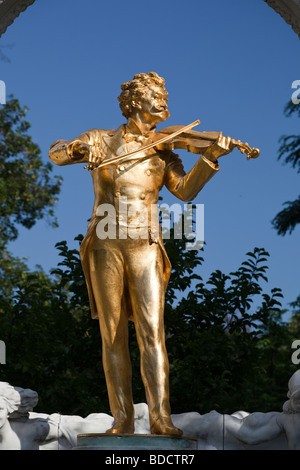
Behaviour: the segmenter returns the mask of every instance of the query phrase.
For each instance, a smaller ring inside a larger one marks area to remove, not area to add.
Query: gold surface
[[[133,80],[122,85],[122,92],[119,98],[121,110],[128,121],[116,130],[93,129],[70,141],[59,140],[50,145],[49,158],[58,165],[64,165],[86,162],[91,170],[95,194],[94,208],[87,232],[80,248],[80,254],[87,285],[93,318],[99,319],[103,350],[103,362],[111,411],[114,418],[113,427],[106,433],[129,434],[134,433],[134,411],[131,381],[132,377],[128,343],[128,319],[134,321],[141,359],[141,373],[148,403],[151,434],[181,436],[181,431],[174,427],[170,417],[169,390],[169,366],[164,333],[164,314],[165,292],[171,271],[171,267],[159,230],[156,237],[150,232],[148,237],[135,239],[124,235],[129,223],[122,224],[120,210],[121,199],[126,198],[128,211],[138,214],[137,208],[144,206],[149,217],[151,206],[157,203],[160,189],[165,185],[172,194],[184,201],[192,201],[209,180],[219,171],[218,158],[229,153],[236,147],[253,157],[258,155],[256,149],[252,150],[248,145],[224,136],[220,132],[204,133],[187,130],[179,135],[179,141],[173,138],[178,126],[156,133],[156,125],[169,117],[164,79],[152,73],[134,75]],[[100,239],[97,235],[97,224],[102,220],[97,209],[104,204],[112,205],[116,212],[117,221],[116,238]],[[202,155],[189,172],[185,173],[180,157],[171,151],[175,148],[183,148]],[[134,159],[113,160],[139,150]],[[157,143],[166,135],[170,137],[169,142]]]

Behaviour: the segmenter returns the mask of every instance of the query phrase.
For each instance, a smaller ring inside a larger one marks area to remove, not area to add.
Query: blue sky
[[[154,71],[165,78],[169,97],[170,119],[161,127],[180,124],[185,125],[197,119],[202,122],[197,130],[217,130],[261,149],[260,159],[247,161],[238,150],[220,159],[220,170],[193,202],[205,205],[205,261],[199,272],[205,281],[216,268],[228,273],[238,268],[248,252],[256,246],[263,247],[270,253],[267,290],[280,286],[284,295],[284,307],[300,294],[299,227],[290,235],[278,236],[271,225],[271,220],[282,207],[283,202],[296,199],[299,194],[299,176],[296,171],[277,160],[280,135],[299,133],[299,120],[283,116],[283,108],[291,98],[293,81],[300,79],[299,61],[300,41],[289,25],[262,0],[171,0],[141,2],[136,0],[107,2],[92,0],[45,0],[36,2],[17,18],[0,40],[10,62],[0,62],[0,79],[5,81],[8,95],[12,94],[29,107],[28,119],[32,126],[31,135],[42,151],[43,158],[48,161],[48,149],[51,143],[59,138],[70,139],[91,128],[113,129],[124,122],[117,101],[121,83],[132,78],[135,73]],[[66,239],[70,246],[78,247],[73,238],[84,232],[93,207],[93,192],[90,173],[81,164],[67,167],[54,167],[53,173],[63,176],[64,182],[56,209],[59,229],[50,228],[45,220],[38,222],[32,230],[20,229],[20,238],[9,247],[16,256],[27,257],[30,268],[39,264],[47,271],[60,260],[54,244]],[[198,158],[191,153],[179,152],[188,171]],[[162,190],[164,201],[170,204],[178,202],[167,190]]]

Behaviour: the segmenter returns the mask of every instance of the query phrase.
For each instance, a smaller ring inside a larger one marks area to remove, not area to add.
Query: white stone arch
[[[300,39],[300,0],[264,0],[267,4],[277,12],[284,20],[287,24],[291,26],[293,30],[298,36]]]
[[[6,30],[22,12],[26,10],[30,5],[34,3],[35,0],[2,0],[0,3],[0,38],[4,34]]]
[[[293,30],[298,36],[300,39],[300,0],[264,0],[267,4],[279,14],[287,24],[291,26]],[[4,34],[6,30],[22,12],[35,2],[35,0],[0,0],[0,37]]]

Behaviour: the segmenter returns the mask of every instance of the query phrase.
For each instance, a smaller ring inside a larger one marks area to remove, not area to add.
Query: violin
[[[222,134],[223,133],[215,131],[209,132],[201,132],[188,129],[189,130],[183,131],[181,126],[172,126],[163,129],[157,133],[158,141],[165,136],[170,136],[170,140],[160,143],[157,142],[155,146],[158,150],[167,150],[184,149],[195,154],[202,154],[211,146],[218,141]],[[242,154],[247,153],[247,161],[251,158],[257,158],[260,154],[259,149],[250,147],[248,143],[243,143],[239,140],[231,139],[230,144],[230,151],[236,147],[240,150]],[[172,137],[173,134],[180,129],[182,130],[179,135]]]
[[[148,159],[151,155],[145,157],[144,155],[138,157],[137,154],[149,149],[154,148],[160,151],[167,150],[184,149],[195,154],[204,154],[205,151],[214,144],[218,142],[220,137],[222,137],[222,133],[217,131],[207,132],[202,132],[190,130],[197,125],[201,123],[198,120],[186,126],[171,126],[163,129],[157,132],[154,140],[149,144],[130,152],[102,162],[96,166],[92,163],[84,167],[91,170],[127,160],[136,159]],[[242,143],[240,140],[230,139],[230,151],[232,151],[236,146],[242,154],[246,153],[248,161],[251,158],[257,158],[260,154],[259,149],[250,147],[248,143]]]

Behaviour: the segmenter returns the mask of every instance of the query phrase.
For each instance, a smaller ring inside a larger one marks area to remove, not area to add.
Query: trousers
[[[92,285],[98,310],[101,314],[99,319],[102,344],[102,357],[110,407],[114,420],[115,426],[132,423],[134,418],[134,409],[132,391],[132,373],[128,340],[128,315],[122,307],[125,295],[130,302],[140,354],[141,372],[149,411],[150,427],[155,427],[156,420],[168,419],[170,415],[169,392],[169,363],[165,344],[164,319],[165,288],[163,278],[163,262],[161,250],[157,243],[150,244],[146,239],[100,239],[95,235],[91,243],[89,253],[90,273]]]

